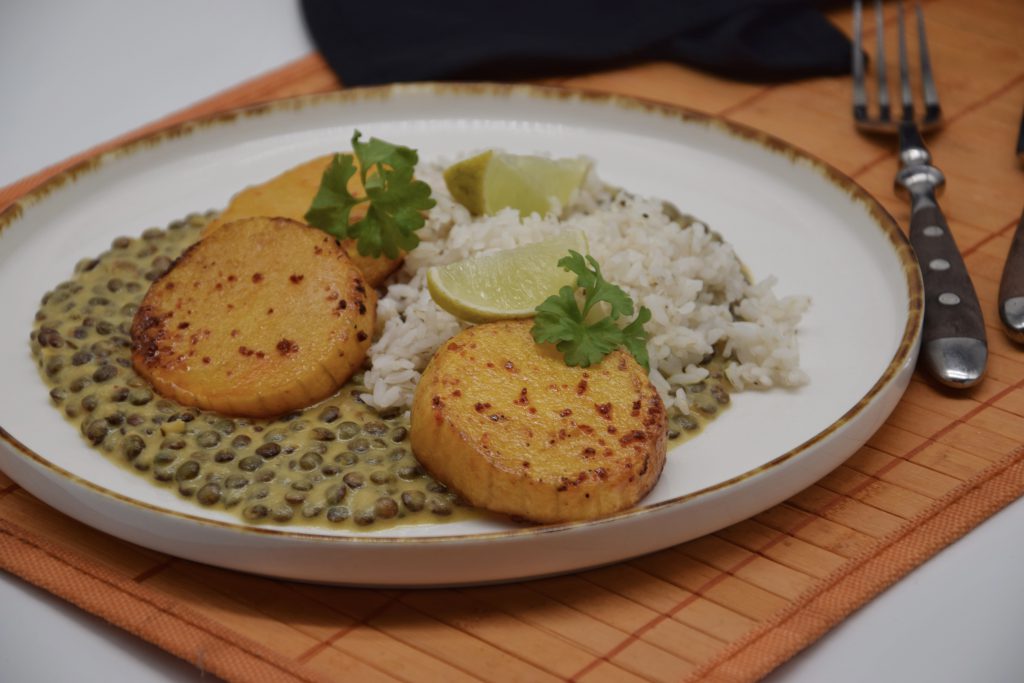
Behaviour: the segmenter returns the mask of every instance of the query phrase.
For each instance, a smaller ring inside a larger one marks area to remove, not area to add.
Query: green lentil
[[[388,519],[394,518],[398,514],[399,508],[397,503],[390,497],[380,497],[375,501],[373,509],[375,518]]]
[[[222,496],[222,490],[220,485],[211,482],[201,487],[196,495],[197,500],[204,505],[213,505],[220,501]]]
[[[196,438],[197,443],[204,448],[212,448],[218,446],[221,438],[219,433],[215,431],[206,431],[199,434]]]
[[[248,456],[239,461],[238,466],[241,469],[245,471],[251,472],[255,471],[261,467],[264,461],[258,456],[254,455],[252,456]]]
[[[272,443],[266,443],[256,448],[256,454],[267,459],[275,457],[281,452],[281,447],[276,443],[270,442]]]
[[[424,507],[426,497],[422,491],[414,490],[412,491],[404,491],[401,495],[402,502],[406,509],[412,512],[416,512],[421,511]]]
[[[354,422],[347,421],[341,423],[338,427],[338,437],[344,440],[351,439],[357,435],[361,430],[360,426]]]
[[[341,522],[348,519],[350,512],[348,508],[343,506],[337,506],[328,508],[326,517],[329,521],[334,523]]]

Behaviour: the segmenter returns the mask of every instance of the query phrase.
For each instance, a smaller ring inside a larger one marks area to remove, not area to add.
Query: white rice
[[[534,215],[521,221],[516,210],[506,210],[493,217],[472,217],[464,207],[453,201],[442,180],[442,167],[423,165],[416,174],[431,185],[436,203],[419,235],[421,242],[393,277],[378,305],[377,337],[369,352],[371,367],[364,375],[364,401],[378,408],[410,406],[419,376],[438,347],[466,326],[433,303],[426,286],[426,268],[542,240],[563,229],[584,229],[592,253],[607,280],[627,290],[637,305],[651,309],[652,319],[646,326],[652,381],[669,408],[689,410],[683,386],[703,380],[708,372],[698,365],[721,343],[729,360],[724,373],[735,389],[797,386],[807,382],[807,376],[799,367],[796,328],[810,301],[806,296],[778,298],[773,294],[774,276],[749,285],[732,247],[714,237],[706,226],[698,221],[683,229],[664,214],[662,201],[608,191],[592,173],[562,220]]]

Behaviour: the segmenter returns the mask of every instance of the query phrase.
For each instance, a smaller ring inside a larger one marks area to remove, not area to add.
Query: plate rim
[[[276,99],[193,118],[134,136],[99,151],[46,179],[15,199],[0,212],[0,236],[23,217],[25,211],[78,178],[124,158],[215,126],[231,124],[241,119],[318,106],[325,103],[344,104],[406,96],[458,96],[490,99],[520,97],[580,102],[643,112],[707,126],[795,161],[806,162],[827,181],[864,206],[875,225],[888,240],[900,264],[908,293],[907,316],[898,347],[880,376],[857,402],[824,429],[768,462],[710,486],[653,504],[636,506],[603,518],[470,534],[445,534],[422,536],[332,535],[214,520],[166,508],[122,494],[71,473],[23,444],[0,423],[0,440],[44,470],[93,493],[159,515],[239,533],[308,542],[381,545],[431,545],[506,540],[596,527],[659,511],[736,486],[797,457],[834,434],[864,410],[896,379],[905,363],[912,358],[920,338],[924,310],[922,277],[911,245],[893,216],[862,186],[837,168],[798,146],[755,128],[683,106],[640,97],[558,85],[525,84],[421,82],[352,88]]]

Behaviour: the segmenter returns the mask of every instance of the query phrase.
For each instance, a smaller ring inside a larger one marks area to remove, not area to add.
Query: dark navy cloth
[[[505,80],[567,75],[655,60],[676,61],[735,79],[762,81],[848,73],[851,64],[849,39],[823,17],[813,3],[788,0],[455,0],[301,0],[306,25],[316,45],[343,84],[350,86],[425,80]]]

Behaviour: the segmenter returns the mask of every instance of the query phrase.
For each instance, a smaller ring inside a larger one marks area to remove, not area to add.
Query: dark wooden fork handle
[[[984,322],[979,302],[962,257],[955,243],[943,214],[931,197],[915,200],[911,218],[910,240],[917,256],[923,277],[925,298],[925,315],[923,325],[921,354],[922,360],[935,377],[948,386],[961,388],[973,385],[981,378],[987,363],[987,344]]]

